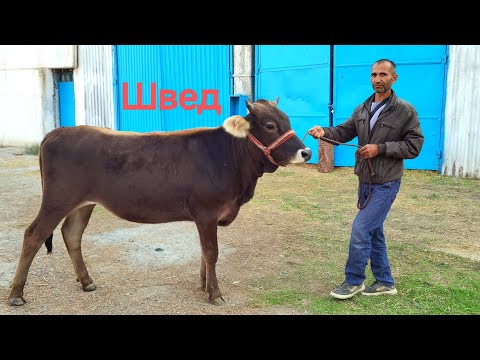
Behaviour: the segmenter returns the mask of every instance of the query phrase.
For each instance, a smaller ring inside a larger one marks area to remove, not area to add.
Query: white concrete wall
[[[77,66],[76,61],[77,58],[76,53],[77,45],[0,45],[0,69],[23,69],[46,68],[73,68]]]
[[[9,145],[19,146],[37,144],[42,140],[45,134],[55,128],[55,120],[57,112],[58,102],[55,89],[52,69],[59,68],[71,68],[77,66],[76,45],[0,45],[0,145],[4,146]]]
[[[233,63],[234,95],[247,95],[250,101],[253,101],[253,82],[254,70],[252,67],[252,58],[254,50],[254,45],[234,45],[233,51],[234,53]]]
[[[442,174],[460,177],[471,177],[480,178],[480,51],[480,45],[450,45],[449,50],[449,60],[447,80],[445,123],[444,159],[442,170]]]
[[[35,144],[40,142],[46,133],[54,128],[55,109],[54,108],[54,94],[52,72],[47,69],[25,69],[23,70],[0,70],[0,145],[4,146],[9,145],[21,146]]]

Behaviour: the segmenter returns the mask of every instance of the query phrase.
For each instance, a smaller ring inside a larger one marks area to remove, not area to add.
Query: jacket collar
[[[392,88],[391,90],[390,100],[387,104],[386,108],[391,107],[395,107],[398,102],[398,98],[396,94]],[[375,95],[375,93],[374,93],[366,99],[363,104],[368,110],[371,109],[371,105],[374,99]]]

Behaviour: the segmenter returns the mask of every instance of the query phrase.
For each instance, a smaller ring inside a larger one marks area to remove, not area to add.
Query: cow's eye
[[[275,125],[271,123],[268,123],[264,126],[269,130],[275,130]]]

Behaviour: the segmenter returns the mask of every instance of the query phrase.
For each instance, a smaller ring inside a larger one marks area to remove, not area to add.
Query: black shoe
[[[347,299],[352,297],[359,292],[364,291],[365,287],[364,283],[363,283],[359,285],[349,285],[345,282],[342,283],[342,284],[338,286],[330,292],[330,295],[338,299]]]
[[[368,286],[362,293],[364,295],[370,296],[375,295],[393,295],[397,294],[397,290],[393,284],[393,286],[389,286],[382,283],[378,281],[375,281],[372,285]]]

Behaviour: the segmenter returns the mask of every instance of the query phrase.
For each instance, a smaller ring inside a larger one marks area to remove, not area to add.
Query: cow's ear
[[[235,115],[228,118],[224,121],[223,126],[226,132],[230,133],[232,136],[240,138],[245,138],[247,135],[248,131],[250,128],[250,124],[246,119],[241,116],[237,115]]]
[[[273,103],[276,107],[278,105],[279,99],[281,97],[277,96],[273,101]]]
[[[251,112],[252,112],[254,108],[254,104],[247,100],[245,100],[247,109],[249,111],[246,113]]]

